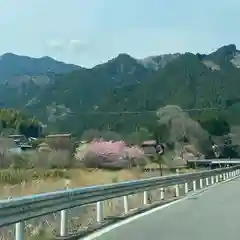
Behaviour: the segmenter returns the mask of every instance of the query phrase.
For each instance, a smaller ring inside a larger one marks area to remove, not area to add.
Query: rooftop
[[[52,135],[47,135],[46,138],[50,138],[59,137],[71,137],[71,134],[50,134]]]

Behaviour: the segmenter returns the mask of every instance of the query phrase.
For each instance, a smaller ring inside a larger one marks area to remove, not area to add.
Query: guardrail
[[[189,193],[189,183],[192,183],[192,191],[197,191],[197,181],[198,183],[199,189],[237,176],[240,175],[240,167],[238,166],[233,167],[211,170],[192,173],[171,175],[169,176],[157,177],[140,180],[123,182],[119,183],[95,186],[83,188],[72,189],[23,197],[0,201],[0,227],[15,224],[15,240],[24,240],[24,223],[26,220],[38,217],[59,211],[61,211],[60,232],[61,237],[67,236],[67,209],[90,204],[95,203],[97,208],[96,214],[97,222],[100,223],[104,218],[103,216],[102,201],[118,197],[123,197],[124,214],[129,213],[128,200],[128,196],[136,193],[143,192],[143,204],[148,205],[148,191],[155,189],[160,189],[160,199],[164,200],[164,187],[175,186],[175,197],[179,198],[179,186],[184,184],[184,194]],[[205,186],[203,186],[203,181],[205,182]]]

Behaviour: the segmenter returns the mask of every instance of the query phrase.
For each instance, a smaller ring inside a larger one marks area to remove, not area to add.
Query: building
[[[144,153],[146,156],[153,157],[155,154],[156,156],[156,145],[157,145],[155,140],[150,140],[142,142],[141,146],[143,149]]]
[[[50,134],[52,135],[48,135],[44,138],[48,139],[57,138],[67,138],[71,139],[71,134]]]

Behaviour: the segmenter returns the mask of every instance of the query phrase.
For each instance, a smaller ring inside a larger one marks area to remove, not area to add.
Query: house
[[[51,152],[52,151],[48,144],[43,142],[44,143],[39,144],[38,147],[38,151],[41,152]]]
[[[7,137],[13,139],[16,144],[19,144],[23,142],[26,142],[26,137],[24,135],[18,134],[14,134],[10,135]]]
[[[155,154],[159,154],[162,155],[164,152],[164,148],[165,148],[163,144],[160,143],[159,145],[156,141],[157,140],[150,140],[142,142],[141,147],[143,148],[145,155],[152,156],[157,155]]]
[[[73,151],[74,145],[72,139],[72,135],[70,134],[52,134],[45,137],[45,141],[49,146],[50,148],[55,149],[68,149],[69,151]]]
[[[156,145],[157,145],[155,140],[150,140],[142,142],[141,147],[143,148],[144,154],[148,156],[152,156],[156,155]]]
[[[71,134],[50,134],[52,135],[48,135],[44,138],[48,139],[57,138],[67,138],[71,139]]]

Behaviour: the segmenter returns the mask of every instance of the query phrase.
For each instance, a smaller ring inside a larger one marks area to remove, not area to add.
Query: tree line
[[[38,137],[41,135],[42,131],[42,126],[40,121],[33,117],[29,117],[21,112],[14,109],[0,109],[0,128],[2,133],[13,134],[21,134],[26,136],[27,137]]]

